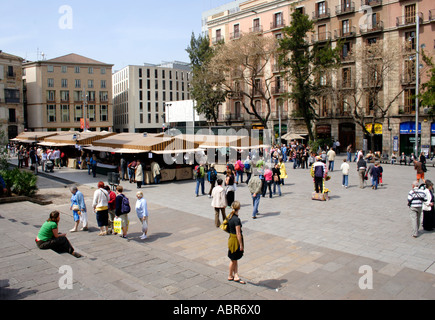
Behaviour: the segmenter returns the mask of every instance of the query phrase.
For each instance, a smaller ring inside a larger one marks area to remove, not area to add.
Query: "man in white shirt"
[[[222,187],[223,181],[222,179],[218,179],[216,183],[217,183],[217,186],[213,188],[212,193],[213,200],[212,201],[211,206],[214,207],[215,213],[215,224],[217,228],[219,228],[221,224],[220,220],[219,219],[219,211],[220,211],[222,215],[222,219],[225,220],[226,218],[225,208],[227,207],[227,201],[225,189]]]
[[[348,179],[349,171],[350,167],[345,158],[343,161],[343,163],[340,168],[342,171],[343,177],[342,184],[343,188],[344,186],[347,190],[348,186]]]
[[[328,162],[329,162],[328,166],[328,170],[330,171],[334,171],[334,164],[336,155],[335,151],[331,148],[328,152],[327,154]]]

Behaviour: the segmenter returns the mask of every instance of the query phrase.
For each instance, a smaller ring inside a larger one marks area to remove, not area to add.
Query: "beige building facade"
[[[112,80],[112,69],[113,65],[104,63],[75,54],[71,54],[49,60],[23,63],[23,77],[26,93],[27,124],[29,131],[66,131],[73,130],[78,131],[86,129],[92,131],[112,131],[113,127]]]
[[[24,131],[25,121],[23,102],[22,66],[23,59],[17,56],[0,51],[0,129],[4,132],[6,139],[12,139]]]
[[[312,45],[325,43],[330,39],[334,48],[340,40],[343,44],[340,68],[332,75],[325,75],[322,81],[331,86],[344,97],[346,91],[358,86],[362,87],[367,86],[367,75],[361,62],[354,54],[356,48],[375,43],[383,43],[383,50],[397,52],[397,61],[389,76],[383,80],[378,98],[385,104],[394,100],[387,114],[377,126],[374,146],[367,145],[369,138],[364,136],[363,131],[350,115],[349,105],[345,99],[337,99],[329,94],[317,98],[317,112],[320,118],[314,125],[318,137],[340,141],[342,147],[350,144],[359,149],[364,147],[389,154],[394,151],[408,154],[412,153],[415,139],[416,105],[415,99],[416,87],[416,65],[421,64],[419,71],[420,84],[426,82],[428,67],[422,63],[421,54],[422,47],[429,56],[435,56],[435,6],[431,0],[305,0],[300,1],[278,0],[253,0],[240,3],[239,10],[216,13],[207,18],[208,33],[212,44],[222,41],[235,41],[244,34],[254,32],[264,36],[279,38],[283,37],[283,28],[290,25],[293,10],[299,10],[308,16],[314,23],[313,31],[306,40]],[[307,131],[302,121],[292,116],[295,107],[291,101],[282,101],[282,93],[291,90],[291,84],[285,83],[275,60],[271,62],[267,71],[269,75],[274,73],[276,80],[271,92],[274,96],[269,128],[277,128],[279,121],[279,113],[283,126],[283,131],[306,135]],[[237,96],[228,99],[221,110],[220,123],[227,125],[241,125],[250,129],[258,127],[255,119],[244,113]],[[419,106],[419,121],[421,128],[420,143],[426,150],[435,151],[435,124],[425,114],[425,106]],[[367,122],[371,122],[371,101],[363,96],[362,103],[367,110]],[[421,58],[416,62],[417,52]],[[419,32],[417,36],[417,20]]]

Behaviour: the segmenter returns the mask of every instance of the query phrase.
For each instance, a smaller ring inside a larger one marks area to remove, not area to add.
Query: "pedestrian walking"
[[[272,170],[273,178],[273,194],[276,195],[276,188],[278,188],[278,195],[281,196],[282,196],[281,189],[280,184],[281,186],[281,180],[280,175],[281,177],[280,167],[280,163],[277,163]]]
[[[334,171],[334,165],[336,156],[336,152],[331,148],[327,153],[328,165],[328,171]]]
[[[357,165],[357,169],[359,177],[360,184],[359,188],[360,187],[362,190],[364,187],[366,176],[367,164],[362,155],[361,155],[358,160]]]
[[[154,160],[151,164],[151,172],[154,183],[155,184],[159,184],[161,179],[161,169],[159,164],[155,161]]]
[[[223,222],[226,218],[226,215],[225,210],[227,206],[227,201],[226,192],[222,185],[223,184],[223,180],[221,179],[217,179],[216,184],[217,182],[217,186],[213,188],[212,195],[212,201],[211,205],[214,209],[215,213],[215,225],[218,229],[219,228],[221,224],[219,217],[219,213],[221,213]]]
[[[143,197],[143,193],[139,190],[136,194],[137,201],[136,202],[135,208],[137,216],[140,221],[142,228],[143,235],[139,238],[143,240],[147,238],[148,230],[148,219],[149,215],[147,206],[147,202],[145,198]]]
[[[348,179],[350,167],[347,161],[347,159],[343,159],[343,162],[340,168],[341,171],[342,169],[342,176],[343,174],[342,182],[342,186],[346,188],[348,188]]]
[[[412,184],[412,188],[408,195],[408,202],[410,217],[411,217],[412,235],[415,238],[417,238],[420,225],[421,216],[423,204],[423,202],[427,201],[425,192],[421,188],[419,190],[418,181],[414,181]]]
[[[88,231],[88,223],[86,206],[83,193],[79,191],[77,187],[73,186],[70,190],[72,194],[70,201],[71,203],[70,208],[73,212],[74,224],[74,228],[69,231],[72,232],[77,232],[81,221],[83,227],[82,227],[81,231]]]
[[[262,192],[262,182],[258,175],[254,175],[251,179],[248,184],[248,188],[251,194],[253,202],[253,209],[252,218],[256,220],[256,217],[259,213],[258,209],[259,209],[260,200]]]
[[[424,184],[425,182],[425,173],[423,169],[422,163],[419,161],[415,160],[413,161],[414,165],[414,169],[416,172],[416,181],[419,182],[420,182],[421,179]]]
[[[372,189],[377,190],[379,182],[380,177],[383,171],[383,168],[381,167],[379,162],[375,162],[375,164],[371,171],[372,178],[373,184]]]
[[[121,180],[124,181],[128,180],[128,175],[127,170],[128,170],[127,166],[127,162],[125,158],[123,157],[121,157],[120,162],[121,176]]]
[[[212,192],[215,187],[217,179],[217,172],[214,164],[211,164],[209,169],[207,172],[207,180],[210,184],[210,188],[208,196],[211,197],[212,197]]]
[[[237,186],[239,183],[239,179],[240,177],[240,182],[243,183],[243,181],[244,165],[241,160],[237,160],[235,164],[234,168],[236,172],[236,182]]]
[[[37,247],[42,250],[52,250],[60,254],[63,253],[68,253],[72,255],[77,258],[81,258],[81,255],[75,251],[73,247],[67,238],[65,234],[59,232],[60,215],[59,211],[54,211],[50,213],[48,220],[41,226],[41,227],[35,240]]]
[[[426,180],[424,191],[426,196],[426,200],[423,204],[422,208],[423,214],[423,220],[422,225],[424,230],[427,231],[432,231],[435,227],[435,216],[434,201],[433,184],[430,180]]]
[[[135,175],[135,179],[137,186],[138,189],[140,189],[143,183],[144,177],[143,172],[143,168],[140,160],[138,159],[136,162]]]
[[[117,219],[121,219],[121,225],[122,235],[125,239],[127,237],[129,222],[128,217],[128,213],[130,213],[131,209],[130,207],[129,200],[123,193],[123,187],[119,185],[116,189],[115,208],[115,214]]]
[[[114,220],[116,216],[116,193],[111,190],[110,186],[106,185],[104,188],[107,192],[109,194],[108,209],[109,226],[108,227],[108,234],[110,234],[114,233]]]
[[[251,158],[252,157],[248,156],[244,163],[244,172],[246,173],[247,177],[246,184],[248,184],[251,178],[252,174],[252,168],[253,164],[252,163]]]
[[[128,168],[129,182],[130,183],[134,182],[135,180],[135,172],[137,163],[136,160],[134,160],[130,162],[127,167]]]
[[[269,198],[272,198],[272,189],[273,177],[273,173],[269,166],[265,166],[264,175],[265,182],[266,186],[267,187],[263,189],[262,197],[266,197],[265,196],[268,188],[269,192]]]
[[[94,178],[96,178],[97,166],[97,158],[95,154],[90,158],[89,164],[92,171],[92,174]],[[90,174],[89,170],[88,169],[88,174]]]
[[[230,208],[235,199],[235,193],[236,189],[235,184],[235,177],[233,173],[230,169],[227,169],[227,172],[225,180],[227,203],[227,204]]]
[[[108,206],[109,200],[110,200],[108,192],[104,188],[104,182],[100,181],[97,186],[97,190],[94,193],[92,206],[96,215],[97,224],[100,230],[99,236],[104,236],[108,234],[108,227],[109,223],[108,212],[109,207]]]
[[[286,169],[285,162],[283,159],[283,157],[280,157],[279,160],[280,179],[281,184],[284,185],[285,183],[285,179],[289,178],[288,177]]]
[[[314,179],[314,188],[316,193],[323,193],[323,179],[326,178],[327,174],[327,169],[326,165],[322,160],[321,156],[317,156],[316,158],[316,162],[312,165],[311,170],[311,175]]]
[[[239,277],[238,270],[238,261],[243,257],[244,253],[244,241],[242,231],[242,225],[241,221],[239,217],[240,204],[238,201],[234,201],[232,205],[232,211],[229,217],[228,224],[228,229],[230,234],[228,242],[228,256],[230,260],[228,281],[232,281],[237,282],[241,284],[247,284]]]
[[[196,179],[196,183],[195,194],[197,198],[199,195],[199,188],[201,187],[202,196],[203,195],[205,195],[205,176],[206,174],[204,166],[201,162],[200,164],[195,167],[195,169],[194,174]]]

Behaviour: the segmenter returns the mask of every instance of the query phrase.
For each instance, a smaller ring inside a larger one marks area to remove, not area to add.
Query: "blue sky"
[[[192,32],[198,35],[201,30],[201,17],[203,12],[229,2],[232,0],[191,0],[187,1],[173,0],[150,0],[141,1],[125,0],[121,1],[103,0],[0,0],[0,50],[19,56],[32,61],[37,60],[38,49],[46,55],[46,60],[72,53],[76,53],[97,60],[115,65],[113,70],[118,70],[128,65],[140,65],[144,63],[158,64],[162,62],[175,60],[189,62],[188,56],[185,50],[188,46]],[[60,11],[62,6],[67,6],[68,11]]]

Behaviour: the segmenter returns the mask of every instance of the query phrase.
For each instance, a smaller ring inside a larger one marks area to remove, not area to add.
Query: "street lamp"
[[[416,55],[415,57],[416,61],[415,65],[416,71],[416,79],[415,100],[415,157],[417,158],[418,156],[419,142],[418,143],[419,131],[419,77],[419,26],[420,20],[418,12],[416,12]]]

